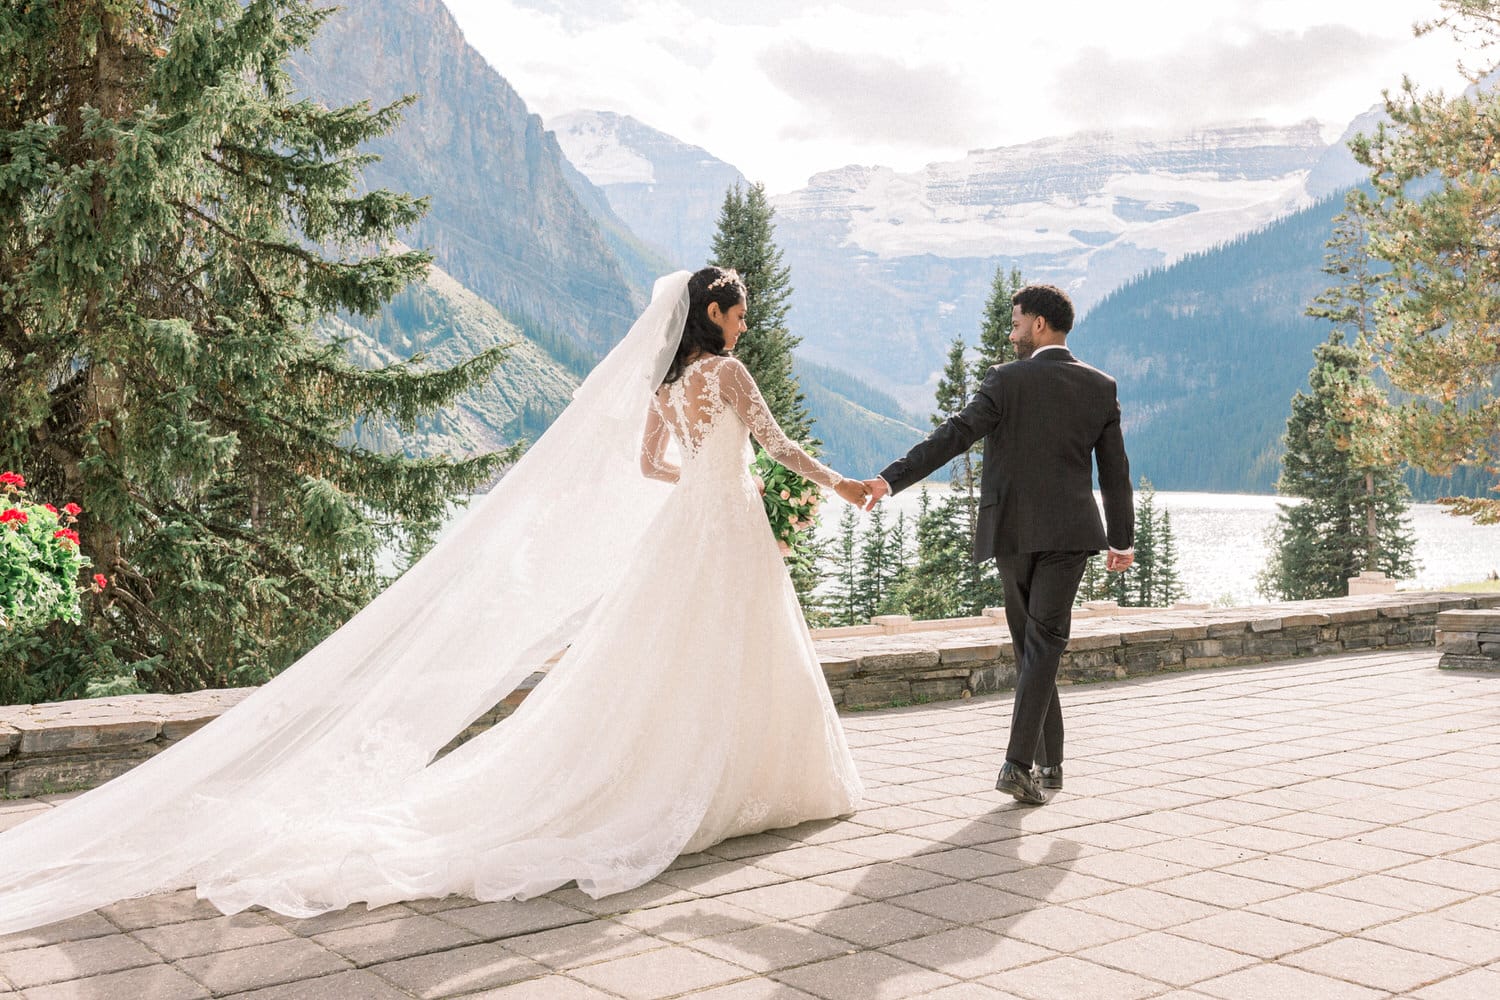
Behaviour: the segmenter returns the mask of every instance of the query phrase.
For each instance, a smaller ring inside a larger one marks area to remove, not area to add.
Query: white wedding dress
[[[654,878],[680,854],[697,852],[723,839],[850,813],[858,807],[862,789],[796,598],[749,470],[751,430],[777,461],[830,489],[840,478],[810,457],[780,430],[744,365],[730,357],[698,359],[652,402],[644,435],[643,474],[677,483],[633,557],[626,586],[606,596],[567,653],[513,715],[418,773],[391,799],[368,811],[306,825],[199,885],[199,894],[229,913],[256,904],[293,914],[455,893],[481,899],[528,898],[574,881],[594,897],[619,892]],[[680,446],[681,466],[668,460],[669,435]]]
[[[258,904],[294,916],[456,893],[484,900],[530,897],[574,881],[594,897],[622,891],[652,879],[676,858],[729,837],[851,813],[863,793],[796,598],[748,469],[750,432],[780,461],[826,487],[840,480],[781,433],[744,366],[730,357],[697,359],[678,381],[657,391],[687,315],[687,274],[659,280],[651,307],[576,393],[574,402],[463,523],[366,608],[293,666],[212,723],[118,778],[0,835],[0,935],[51,922],[121,899],[190,886],[228,913]],[[563,645],[567,650],[512,716],[440,758],[440,749]]]

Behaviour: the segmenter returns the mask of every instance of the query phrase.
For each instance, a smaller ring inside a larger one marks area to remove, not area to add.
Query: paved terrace
[[[869,791],[868,806],[852,818],[735,840],[688,858],[642,889],[596,902],[572,889],[523,903],[416,902],[298,921],[254,911],[226,919],[187,892],[127,902],[31,933],[0,939],[0,999],[211,997],[326,1000],[471,997],[489,1000],[593,1000],[690,996],[718,1000],[924,998],[935,1000],[1197,998],[1500,998],[1500,674],[1439,671],[1434,649],[1351,653],[1285,663],[1200,670],[1072,687],[1063,692],[1071,737],[1066,789],[1044,808],[1024,809],[991,790],[1010,716],[1009,693],[843,717]],[[0,802],[0,826],[17,825],[62,797]]]

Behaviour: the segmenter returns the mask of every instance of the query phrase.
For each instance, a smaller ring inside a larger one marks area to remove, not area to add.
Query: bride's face
[[[708,316],[721,330],[724,336],[726,350],[733,350],[739,338],[747,329],[745,321],[746,304],[743,300],[726,310],[721,310],[717,303],[709,303],[706,311]]]

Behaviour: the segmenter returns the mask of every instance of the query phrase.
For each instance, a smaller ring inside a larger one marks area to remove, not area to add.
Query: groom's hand
[[[890,494],[890,486],[883,478],[877,477],[863,482],[869,493],[869,498],[863,509],[867,511],[872,510],[875,504]]]
[[[1125,572],[1134,562],[1134,552],[1119,552],[1112,550],[1107,553],[1105,570],[1112,572]]]

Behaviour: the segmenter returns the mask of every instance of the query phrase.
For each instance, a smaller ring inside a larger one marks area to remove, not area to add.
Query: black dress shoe
[[[996,789],[1011,794],[1016,801],[1031,805],[1041,805],[1047,803],[1047,797],[1033,780],[1030,772],[1006,760],[997,778]]]
[[[1063,778],[1062,767],[1060,764],[1051,766],[1037,766],[1033,772],[1033,778],[1040,787],[1050,790],[1059,790],[1063,788]]]

